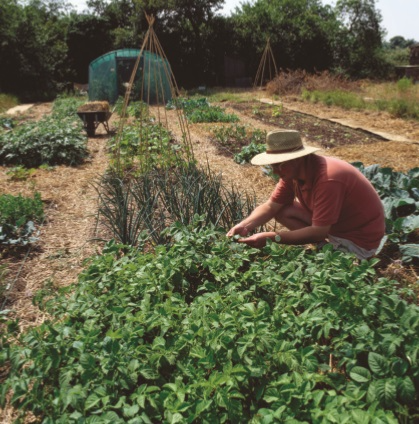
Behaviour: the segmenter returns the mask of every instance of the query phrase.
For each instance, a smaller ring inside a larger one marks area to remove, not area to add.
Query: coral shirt
[[[271,196],[270,200],[283,205],[292,204],[296,198],[305,209],[312,214],[312,226],[332,226],[328,234],[350,240],[359,246],[369,250],[377,248],[385,232],[385,222],[383,205],[375,189],[364,175],[350,164],[339,159],[312,154],[306,157],[306,181],[286,181],[280,180]]]

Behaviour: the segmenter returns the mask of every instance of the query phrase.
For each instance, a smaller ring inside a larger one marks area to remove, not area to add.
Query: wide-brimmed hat
[[[259,154],[252,158],[251,163],[254,165],[270,165],[287,161],[311,154],[321,149],[303,144],[299,131],[291,130],[279,129],[281,130],[275,130],[268,133],[266,139],[266,146],[267,144],[266,152]]]

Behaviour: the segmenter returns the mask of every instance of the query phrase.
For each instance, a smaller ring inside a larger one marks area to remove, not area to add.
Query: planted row
[[[182,98],[178,98],[167,103],[167,109],[183,109],[187,118],[191,123],[216,122],[236,122],[240,120],[235,114],[227,114],[224,109],[218,106],[212,106],[206,98],[194,98],[190,99]]]
[[[12,165],[18,165],[30,168],[45,165],[67,165],[74,166],[83,162],[88,155],[87,148],[87,140],[82,130],[82,124],[76,114],[76,110],[81,101],[73,98],[59,98],[54,102],[52,115],[44,117],[37,122],[27,122],[13,127],[8,131],[0,133],[0,164],[7,166]]]
[[[229,228],[249,214],[256,207],[256,198],[248,194],[243,195],[238,189],[233,186],[229,188],[223,184],[222,177],[193,163],[183,163],[179,157],[173,156],[176,161],[176,166],[169,168],[156,168],[137,176],[130,176],[129,180],[121,178],[118,172],[110,170],[97,185],[97,189],[100,201],[99,208],[99,215],[103,223],[111,232],[113,238],[122,243],[134,246],[151,239],[154,244],[165,243],[165,238],[161,231],[173,222],[178,222],[185,226],[191,224],[195,215],[205,215],[205,223],[218,225]]]
[[[26,332],[17,342],[11,342],[13,322],[9,322],[10,333],[2,339],[1,366],[7,365],[8,373],[2,387],[2,405],[11,389],[11,403],[24,411],[31,411],[46,423],[68,423],[91,422],[110,423],[181,422],[226,423],[312,422],[395,423],[412,419],[419,413],[415,387],[419,382],[418,307],[400,299],[391,281],[376,278],[372,262],[354,263],[353,257],[333,250],[328,245],[318,254],[270,243],[261,251],[232,242],[211,225],[196,220],[189,228],[176,224],[165,232],[171,244],[157,247],[154,252],[143,253],[110,243],[82,274],[73,294],[38,300],[56,318]]]

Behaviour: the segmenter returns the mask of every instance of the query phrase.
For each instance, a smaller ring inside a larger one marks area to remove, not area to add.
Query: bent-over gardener
[[[228,236],[247,236],[251,231],[273,219],[289,230],[259,233],[237,240],[253,247],[263,247],[268,239],[284,244],[297,245],[328,241],[337,249],[354,253],[359,259],[366,259],[374,255],[385,233],[385,222],[383,205],[376,191],[366,177],[352,165],[339,159],[315,154],[320,149],[303,144],[299,132],[292,130],[275,130],[267,134],[267,151],[257,155],[250,161],[254,165],[271,165],[273,172],[281,178],[269,200],[257,207],[249,216],[229,230]]]

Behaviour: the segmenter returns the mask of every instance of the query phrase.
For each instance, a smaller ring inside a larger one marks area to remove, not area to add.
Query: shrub
[[[281,95],[288,95],[292,94],[299,95],[305,90],[312,91],[318,90],[319,91],[326,90],[330,91],[337,90],[349,90],[358,91],[358,84],[338,74],[332,74],[327,71],[310,74],[303,70],[285,71],[282,70],[272,81],[267,84],[267,90],[270,94]]]

